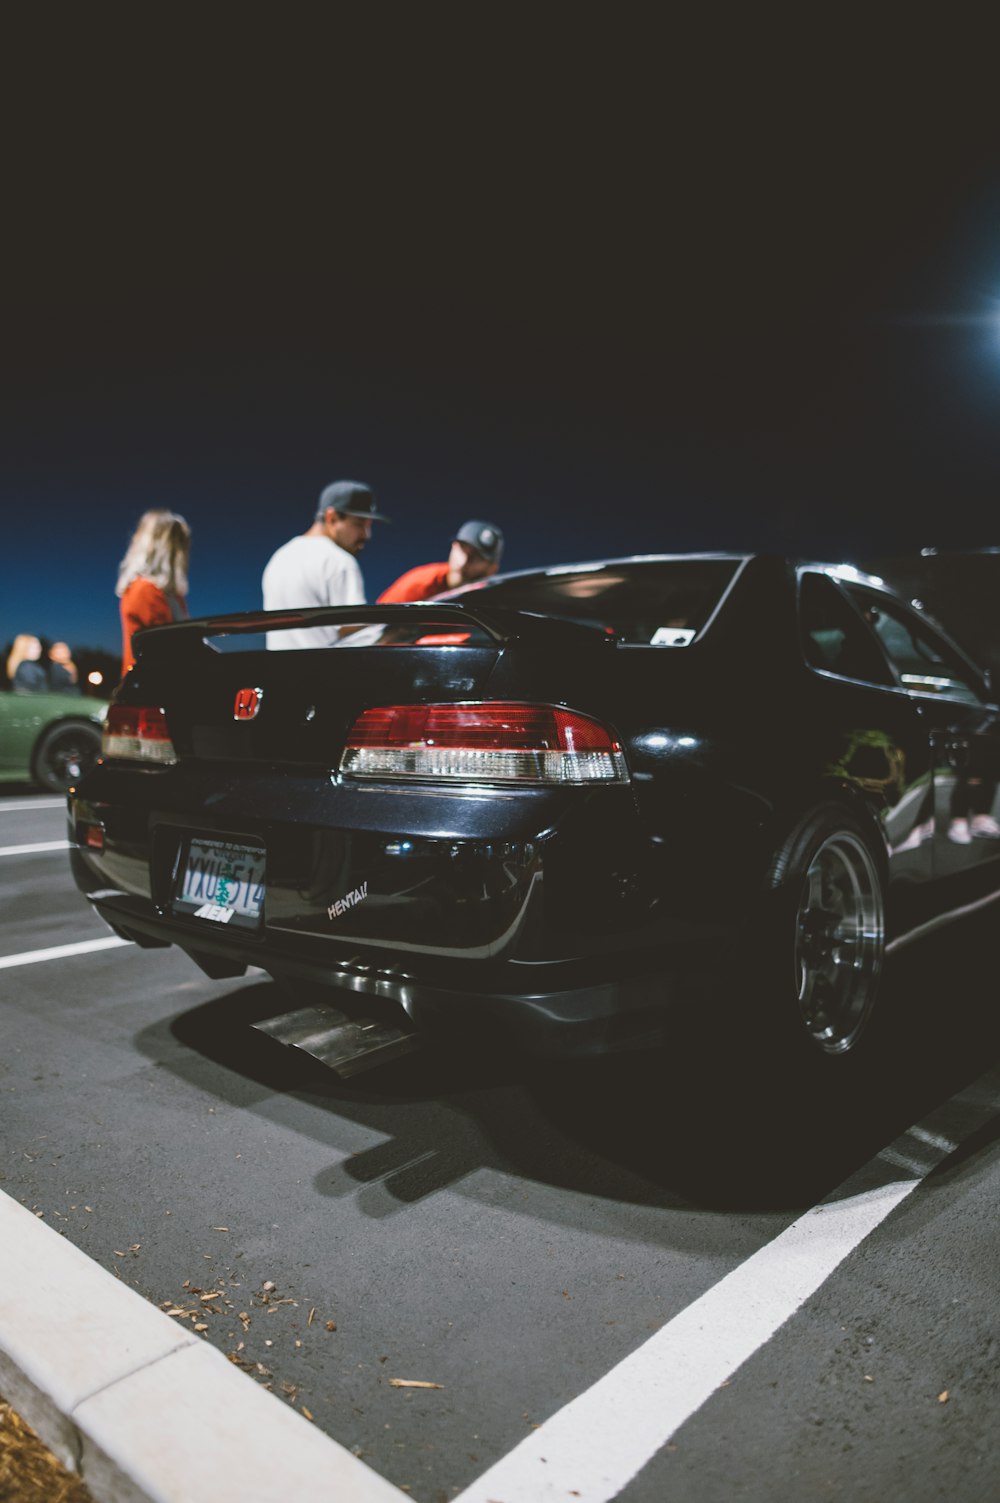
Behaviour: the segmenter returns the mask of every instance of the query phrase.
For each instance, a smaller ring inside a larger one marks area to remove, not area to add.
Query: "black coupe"
[[[114,931],[142,946],[179,945],[212,977],[235,976],[256,965],[312,999],[323,985],[360,1038],[375,1025],[400,1039],[460,1026],[481,1046],[497,1028],[536,1052],[593,1053],[668,1039],[677,1007],[722,1008],[752,1035],[838,1068],[862,1042],[877,1002],[885,948],[1000,891],[1000,714],[988,675],[918,610],[858,570],[761,555],[709,554],[627,558],[500,576],[428,604],[238,614],[151,628],[137,637],[138,661],[116,694],[104,730],[103,758],[68,799],[75,880]],[[274,651],[284,629],[335,623],[344,629],[335,647]]]

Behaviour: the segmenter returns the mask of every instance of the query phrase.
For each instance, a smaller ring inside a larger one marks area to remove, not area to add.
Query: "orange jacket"
[[[127,586],[120,600],[120,609],[123,638],[123,658],[122,675],[126,674],[135,661],[132,645],[133,634],[142,627],[169,623],[176,618],[170,599],[163,590],[146,578],[138,577]],[[180,596],[179,601],[182,616],[187,614],[186,600]]]
[[[432,595],[440,593],[448,588],[448,564],[446,562],[418,566],[406,572],[390,585],[378,598],[378,603],[419,601],[428,599]]]

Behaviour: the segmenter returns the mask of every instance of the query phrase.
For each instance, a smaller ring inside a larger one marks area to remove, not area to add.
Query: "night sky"
[[[153,505],[183,512],[193,529],[191,608],[197,614],[257,607],[261,569],[275,547],[309,524],[321,486],[338,477],[368,481],[390,518],[360,558],[370,600],[406,567],[444,557],[455,527],[478,516],[504,528],[510,569],[644,551],[756,547],[841,558],[909,547],[1000,543],[1000,153],[986,39],[964,34],[835,31],[832,11],[813,30],[728,21],[718,8],[699,37],[647,7],[607,7],[593,16],[563,4],[538,8],[369,6],[363,22],[319,32],[300,19],[216,29],[137,8],[87,15],[50,13],[45,36],[7,35],[2,442],[0,478],[5,513],[0,646],[20,630],[118,650],[115,572],[138,514]]]

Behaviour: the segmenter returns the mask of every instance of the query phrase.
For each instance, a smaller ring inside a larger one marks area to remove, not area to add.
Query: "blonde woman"
[[[10,687],[17,692],[45,692],[49,686],[47,673],[42,660],[42,645],[39,638],[30,634],[17,634],[6,662],[6,671]]]
[[[132,646],[133,634],[142,627],[167,623],[187,616],[188,567],[190,551],[190,529],[184,518],[170,511],[153,509],[142,515],[119,568],[116,592],[119,597],[123,638],[123,676],[135,661]]]

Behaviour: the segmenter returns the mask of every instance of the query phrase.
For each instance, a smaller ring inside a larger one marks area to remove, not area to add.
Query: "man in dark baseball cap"
[[[294,537],[275,552],[265,568],[262,582],[264,607],[269,610],[284,610],[327,605],[360,605],[365,603],[364,583],[357,557],[370,538],[373,521],[388,522],[388,518],[378,511],[372,489],[358,481],[342,480],[327,485],[320,495],[313,523],[304,534]],[[349,628],[326,626],[306,629],[294,628],[268,633],[268,647],[274,649],[331,645]]]
[[[391,520],[378,511],[373,493],[369,487],[356,481],[342,480],[327,485],[320,494],[315,521],[324,522],[328,511],[332,510],[340,515],[367,518],[374,521],[387,521]]]
[[[418,566],[404,573],[378,597],[380,603],[426,600],[447,590],[489,577],[497,572],[502,554],[504,541],[502,532],[494,524],[479,520],[464,522],[454,535],[447,562]]]

